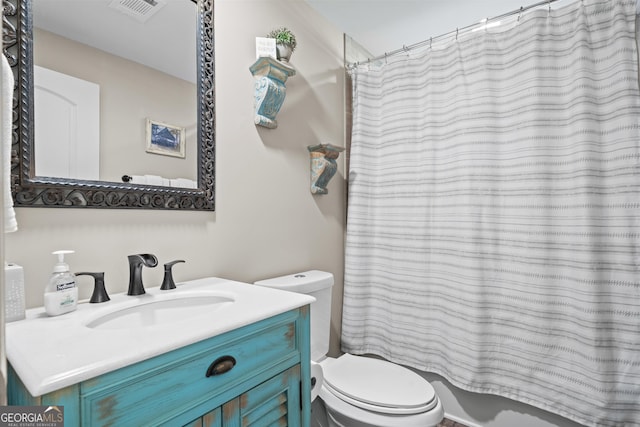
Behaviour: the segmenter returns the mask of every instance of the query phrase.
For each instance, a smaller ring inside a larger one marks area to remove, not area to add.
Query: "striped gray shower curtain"
[[[558,8],[529,11],[510,24],[461,36],[441,44],[353,69],[354,99],[342,336],[343,350],[353,353],[374,353],[395,362],[442,375],[457,386],[470,391],[500,395],[542,408],[589,426],[640,426],[640,99],[635,28],[636,0],[584,0]]]

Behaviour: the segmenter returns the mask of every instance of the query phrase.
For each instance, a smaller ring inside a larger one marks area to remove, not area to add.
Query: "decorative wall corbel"
[[[330,180],[336,174],[338,166],[336,160],[344,148],[328,144],[318,144],[307,147],[310,153],[311,171],[311,194],[328,194],[327,186]]]
[[[254,124],[272,129],[277,127],[276,117],[284,101],[286,94],[286,88],[285,84],[287,79],[296,74],[295,69],[287,64],[270,57],[260,57],[250,68],[252,75],[256,78],[255,85],[255,94],[254,105],[255,115]]]

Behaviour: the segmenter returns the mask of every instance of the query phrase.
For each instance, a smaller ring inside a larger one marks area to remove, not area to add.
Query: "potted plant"
[[[284,27],[280,27],[271,31],[267,36],[276,40],[277,59],[284,62],[288,62],[291,56],[297,45],[296,37],[288,28]]]

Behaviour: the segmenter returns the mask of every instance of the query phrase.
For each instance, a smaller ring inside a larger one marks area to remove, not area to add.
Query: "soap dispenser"
[[[60,250],[52,253],[58,257],[58,263],[55,264],[52,274],[44,294],[45,311],[50,316],[55,316],[70,312],[77,308],[78,295],[78,291],[75,280],[75,276],[69,271],[69,265],[64,262],[64,255],[74,253],[74,251],[68,250]]]

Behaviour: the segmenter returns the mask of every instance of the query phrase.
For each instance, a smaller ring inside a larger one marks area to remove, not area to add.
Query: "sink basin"
[[[199,316],[204,316],[234,303],[234,299],[231,295],[203,294],[175,294],[162,299],[155,299],[133,306],[106,313],[87,322],[86,326],[93,329],[127,329],[145,327],[149,327],[166,324],[171,324],[187,320],[191,320]]]

